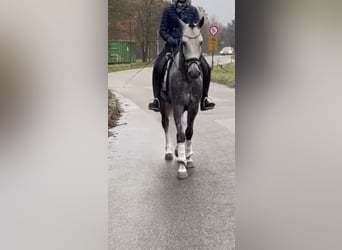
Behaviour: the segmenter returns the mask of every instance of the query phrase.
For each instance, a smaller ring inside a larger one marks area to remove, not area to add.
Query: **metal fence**
[[[135,42],[126,41],[120,40],[112,40],[108,42],[108,64],[132,63],[136,62],[136,46]]]

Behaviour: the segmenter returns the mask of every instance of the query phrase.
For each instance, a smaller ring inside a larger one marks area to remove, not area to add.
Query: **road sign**
[[[214,36],[218,33],[219,30],[217,26],[213,25],[209,27],[209,33]]]
[[[217,37],[215,36],[210,36],[209,39],[208,46],[208,50],[211,52],[213,52],[217,50]]]
[[[217,49],[217,35],[219,30],[217,26],[213,25],[209,27],[209,33],[210,33],[208,45],[208,51],[211,52],[212,52],[212,60],[211,67],[213,68],[214,57],[214,53]]]

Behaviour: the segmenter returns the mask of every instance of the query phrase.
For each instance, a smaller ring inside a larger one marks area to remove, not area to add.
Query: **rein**
[[[154,58],[153,58],[148,62],[139,70],[134,74],[127,80],[124,82],[124,88],[129,81],[130,81],[143,70],[155,60],[158,56],[157,54]]]

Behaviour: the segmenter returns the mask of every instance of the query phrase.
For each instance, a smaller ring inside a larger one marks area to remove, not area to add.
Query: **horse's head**
[[[188,24],[184,23],[180,18],[179,21],[182,27],[183,34],[181,44],[181,51],[185,63],[186,73],[190,78],[195,79],[199,77],[200,73],[200,66],[201,46],[203,42],[203,38],[201,34],[201,30],[200,30],[204,23],[204,18],[203,16],[197,24],[192,23]]]

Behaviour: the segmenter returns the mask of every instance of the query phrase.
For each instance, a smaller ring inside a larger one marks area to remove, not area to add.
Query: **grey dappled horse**
[[[192,145],[191,141],[193,134],[193,129],[194,121],[199,109],[199,105],[202,97],[203,81],[203,74],[200,65],[201,47],[203,40],[200,30],[204,22],[203,16],[198,24],[187,24],[180,20],[183,32],[181,44],[178,51],[174,56],[173,61],[170,66],[169,77],[169,82],[167,90],[167,94],[169,102],[162,99],[160,105],[161,109],[162,123],[165,134],[166,142],[165,160],[173,160],[171,141],[169,130],[169,119],[173,110],[177,133],[177,145],[176,154],[179,165],[177,174],[178,178],[182,179],[187,177],[187,167],[193,167],[192,160]],[[187,111],[187,126],[185,132],[183,127],[182,116],[185,111]]]

